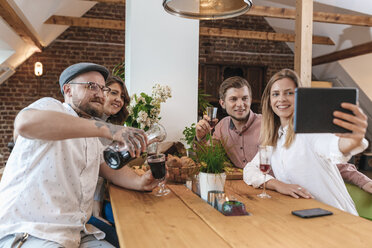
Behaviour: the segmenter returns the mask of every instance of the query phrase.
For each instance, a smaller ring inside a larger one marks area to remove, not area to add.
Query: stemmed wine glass
[[[157,196],[163,196],[169,194],[170,190],[166,188],[165,189],[165,184],[166,168],[165,166],[166,158],[165,154],[160,153],[154,155],[148,156],[147,161],[150,167],[152,174],[154,178],[159,180],[159,190],[154,194]]]
[[[271,196],[266,193],[266,175],[271,169],[271,159],[273,148],[272,146],[259,146],[258,153],[259,151],[259,158],[260,164],[259,168],[260,170],[264,175],[263,191],[262,193],[258,195],[258,197],[263,198],[271,198]]]
[[[207,107],[206,110],[208,118],[209,116],[209,121],[208,121],[211,128],[213,129],[215,125],[215,122],[212,120],[216,119],[217,115],[217,108],[215,107]]]
[[[209,130],[210,142],[211,140],[210,144],[211,146],[213,145],[212,132],[213,129],[216,124],[213,120],[216,119],[217,113],[217,108],[215,107],[207,107],[206,109],[207,115],[209,118],[208,124],[209,123],[211,129]]]

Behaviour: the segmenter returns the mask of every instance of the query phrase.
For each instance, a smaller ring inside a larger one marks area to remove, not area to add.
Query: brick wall
[[[9,155],[7,144],[12,140],[13,122],[16,115],[20,110],[39,98],[48,96],[63,100],[59,89],[58,78],[63,69],[72,64],[83,61],[92,62],[104,65],[111,69],[124,59],[124,46],[125,36],[124,31],[70,27],[41,53],[35,54],[16,69],[16,73],[7,81],[0,85],[0,154],[5,155],[0,160],[0,168],[4,165]],[[277,42],[209,37],[201,36],[200,41],[200,62],[207,63],[258,65],[266,67],[266,79],[270,78],[275,72],[283,68],[293,68],[293,53],[284,42]],[[273,31],[263,18],[245,16],[221,21],[201,21],[200,26],[234,28],[262,31]],[[87,17],[124,20],[125,6],[100,3],[96,5],[83,16]],[[36,61],[42,61],[45,73],[40,79],[33,75],[33,66]]]
[[[0,86],[0,152],[4,157],[0,159],[0,168],[5,165],[9,155],[7,144],[12,140],[13,124],[15,116],[20,110],[41,97],[53,97],[62,101],[63,99],[59,89],[58,78],[63,69],[72,64],[85,61],[104,65],[111,70],[115,65],[124,60],[124,43],[125,35],[124,31],[70,27],[41,53],[36,53],[16,69],[16,73]],[[85,14],[85,17],[96,17],[123,20],[125,13],[125,9],[124,5],[97,4]],[[37,61],[42,61],[44,68],[44,75],[39,78],[33,75],[34,63]]]
[[[274,73],[284,68],[294,69],[294,55],[291,49],[287,46],[285,42],[280,42],[256,40],[216,37],[200,36],[200,62],[211,64],[215,63],[226,64],[235,64],[257,66],[262,66],[266,68],[266,73],[264,81],[267,82]],[[275,32],[263,17],[241,16],[236,18],[212,21],[200,21],[200,27],[215,27],[234,29],[250,30],[254,31],[271,32]]]

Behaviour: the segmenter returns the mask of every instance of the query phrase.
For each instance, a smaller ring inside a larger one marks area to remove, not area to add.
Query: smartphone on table
[[[292,211],[292,214],[302,218],[310,218],[324,216],[330,215],[334,214],[330,211],[320,208],[311,208],[313,209],[308,209],[298,210]]]

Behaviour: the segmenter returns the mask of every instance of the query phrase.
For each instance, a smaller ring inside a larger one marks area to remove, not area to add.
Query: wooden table
[[[213,208],[188,189],[183,185],[167,185],[172,191],[169,195],[162,197],[157,197],[152,194],[127,190],[114,186],[110,186],[110,194],[117,231],[121,247],[134,248],[141,247],[208,247],[212,248],[219,247],[284,247],[288,248],[309,247],[372,247],[372,222],[339,210],[311,199],[295,199],[272,191],[268,191],[272,199],[260,199],[256,195],[262,191],[246,185],[242,180],[227,180],[225,190],[228,196],[233,197],[244,203],[251,216],[225,216]],[[302,219],[291,214],[291,210],[295,210],[318,207],[332,211],[334,215],[310,219]]]

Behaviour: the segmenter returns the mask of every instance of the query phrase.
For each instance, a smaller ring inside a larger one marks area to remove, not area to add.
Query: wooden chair
[[[372,220],[372,194],[366,192],[358,187],[357,186],[346,183],[346,187],[356,206],[357,211],[359,215],[360,216],[370,220]]]

